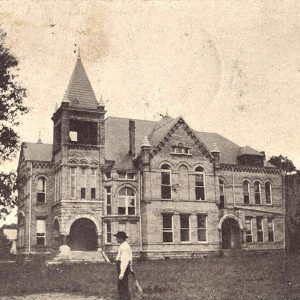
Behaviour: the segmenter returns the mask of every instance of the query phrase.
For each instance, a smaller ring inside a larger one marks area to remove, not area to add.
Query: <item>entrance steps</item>
[[[49,264],[70,263],[83,262],[95,263],[102,262],[106,262],[106,260],[102,251],[69,251],[68,253],[60,254],[56,255],[51,261],[48,261]]]

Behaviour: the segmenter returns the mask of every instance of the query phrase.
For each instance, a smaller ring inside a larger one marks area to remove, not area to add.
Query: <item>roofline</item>
[[[142,121],[151,122],[155,123],[159,121],[152,120],[140,119],[133,118],[123,117],[108,116],[103,120],[105,121],[109,118],[121,119],[125,119],[137,121]]]

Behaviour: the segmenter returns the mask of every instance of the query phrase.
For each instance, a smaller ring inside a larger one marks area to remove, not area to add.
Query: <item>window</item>
[[[70,131],[69,133],[70,141],[73,142],[78,142],[78,133],[75,131]]]
[[[161,166],[161,198],[164,199],[171,199],[171,168],[169,165],[165,164]]]
[[[135,178],[135,174],[132,172],[124,172],[120,171],[119,173],[118,171],[118,178],[121,179],[130,180],[134,180]]]
[[[91,168],[91,174],[90,183],[91,191],[90,189],[91,193],[91,199],[95,199],[96,197],[96,170],[95,168]]]
[[[173,152],[171,153],[176,154],[190,154],[190,148],[185,146],[181,143],[180,143],[177,145],[172,146],[172,150]]]
[[[244,181],[243,182],[243,190],[244,204],[246,205],[250,204],[250,185],[248,181],[246,180]]]
[[[270,182],[266,182],[265,185],[265,190],[266,204],[272,204],[272,191],[271,184]]]
[[[256,218],[257,224],[257,241],[259,242],[263,242],[264,238],[263,237],[263,219],[262,217],[258,217]]]
[[[70,184],[71,194],[71,198],[76,198],[76,167],[71,167],[70,170]]]
[[[112,214],[111,199],[111,187],[107,187],[105,188],[106,194],[106,213],[107,215],[111,215]]]
[[[268,218],[267,220],[268,224],[268,240],[269,242],[273,242],[275,241],[274,232],[274,220],[272,218]]]
[[[107,221],[106,224],[106,243],[109,244],[111,243],[112,235],[111,225],[111,221]]]
[[[186,214],[181,214],[180,217],[180,239],[182,242],[186,242],[190,240],[190,226],[189,222],[190,216]]]
[[[133,189],[132,189],[128,187],[123,187],[125,188],[120,189],[118,197],[118,214],[121,215],[135,215],[135,202],[136,198]]]
[[[91,188],[91,199],[95,199],[96,197],[96,188]]]
[[[197,215],[197,228],[198,240],[199,242],[203,242],[207,241],[207,215],[202,214],[198,214],[200,215]]]
[[[260,183],[256,181],[255,183],[254,181],[254,190],[255,204],[261,204],[261,187]]]
[[[45,203],[46,199],[46,179],[43,177],[39,177],[37,181],[37,203]]]
[[[246,241],[247,243],[251,243],[253,242],[252,235],[252,217],[246,217],[245,220],[246,237]]]
[[[173,215],[171,214],[163,214],[163,242],[173,242],[173,228],[172,221]]]
[[[81,199],[85,199],[86,197],[86,188],[84,187],[82,188],[81,189]]]
[[[45,219],[37,219],[36,222],[36,239],[37,245],[42,246],[46,244],[46,224]]]
[[[220,208],[224,208],[225,204],[225,185],[223,180],[219,180],[219,184],[220,196]]]
[[[195,170],[195,188],[196,200],[205,200],[205,191],[204,174],[204,169],[201,167],[197,167]]]

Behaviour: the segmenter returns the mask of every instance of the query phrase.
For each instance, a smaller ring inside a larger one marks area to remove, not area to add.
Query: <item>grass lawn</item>
[[[284,264],[283,254],[277,255],[215,258],[188,260],[137,261],[133,264],[144,291],[144,296],[139,295],[134,287],[133,282],[129,283],[133,289],[134,299],[273,299],[300,299],[300,255],[287,255]],[[53,292],[79,293],[85,295],[97,295],[106,299],[116,299],[116,277],[115,266],[103,263],[93,264],[52,265],[47,267],[40,261],[20,264],[0,264],[0,296],[6,296]]]

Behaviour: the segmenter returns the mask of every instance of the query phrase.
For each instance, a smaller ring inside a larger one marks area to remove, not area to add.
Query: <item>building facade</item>
[[[124,230],[130,236],[129,241],[135,253],[147,258],[159,258],[176,256],[194,257],[210,254],[216,254],[225,249],[256,250],[260,251],[285,249],[285,208],[283,188],[283,175],[279,169],[266,162],[264,153],[248,147],[242,147],[215,133],[195,132],[182,117],[174,118],[165,115],[158,121],[150,121],[111,117],[105,118],[105,103],[97,101],[79,56],[61,106],[53,113],[53,144],[43,144],[40,140],[36,143],[22,143],[18,168],[19,195],[18,208],[18,252],[23,253],[89,251],[104,251],[108,254],[116,253],[118,245],[112,235],[119,230]]]

